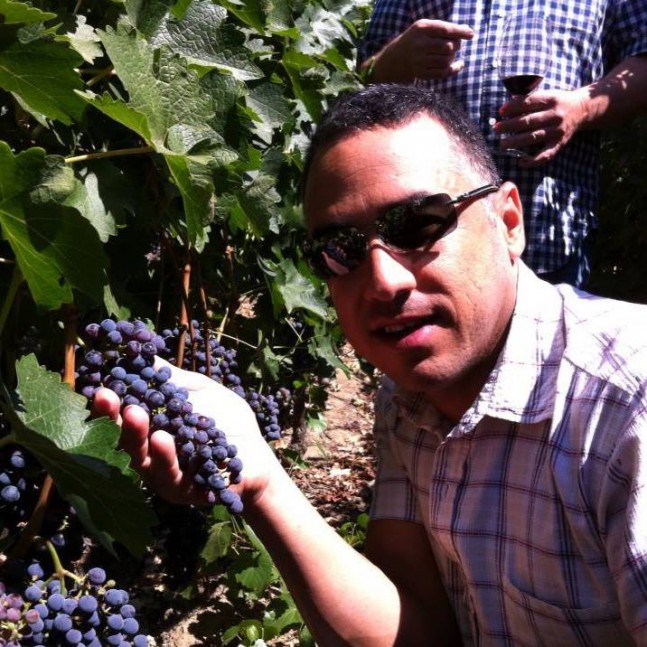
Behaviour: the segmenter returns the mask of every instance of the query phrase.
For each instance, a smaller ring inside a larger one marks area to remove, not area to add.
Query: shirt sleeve
[[[398,423],[398,413],[392,399],[393,383],[387,379],[383,383],[376,397],[374,434],[377,459],[377,470],[370,516],[372,520],[383,519],[399,520],[418,523],[422,523],[418,501],[399,455],[393,431]]]
[[[603,36],[607,61],[607,72],[614,66],[628,57],[647,53],[647,0],[616,0],[610,3],[610,9],[608,17],[605,22]]]
[[[621,437],[608,463],[600,497],[603,512],[605,545],[609,567],[616,585],[621,614],[624,624],[638,644],[645,645],[647,640],[647,412],[642,401],[642,411],[634,412],[629,428]]]
[[[369,57],[380,51],[387,43],[405,30],[413,21],[408,1],[398,0],[376,0],[367,30],[358,50],[358,60],[360,64]]]

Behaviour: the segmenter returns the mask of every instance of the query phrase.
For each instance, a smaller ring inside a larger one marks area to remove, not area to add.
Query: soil
[[[326,430],[318,433],[311,432],[307,437],[307,449],[304,456],[305,466],[290,469],[291,476],[307,497],[331,526],[337,529],[355,523],[360,515],[368,510],[374,476],[374,462],[372,440],[373,398],[376,383],[362,372],[358,364],[351,359],[347,363],[351,374],[345,375],[340,370],[328,388],[327,408],[325,414]],[[157,591],[153,574],[145,601],[144,608],[139,607],[153,623],[149,628],[150,632],[157,625],[156,647],[191,647],[208,646],[217,647],[221,644],[215,637],[219,627],[228,626],[227,621],[233,611],[223,594],[223,584],[214,589],[206,586],[204,598],[209,602],[203,606],[197,606],[192,602],[184,608],[164,608],[160,605],[168,598],[161,589]],[[267,643],[272,646],[295,647],[300,643],[293,632]],[[151,573],[155,573],[157,564],[151,564]],[[144,593],[146,585],[139,590]],[[237,647],[235,640],[230,645]]]

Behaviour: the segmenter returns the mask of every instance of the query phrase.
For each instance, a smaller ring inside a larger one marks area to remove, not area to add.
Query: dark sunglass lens
[[[362,261],[366,253],[366,241],[364,235],[354,228],[350,228],[326,234],[312,241],[310,257],[315,269],[325,277],[342,276],[357,268]]]
[[[454,212],[452,205],[448,203],[449,197],[443,195],[431,197],[440,199],[432,201],[426,198],[417,204],[399,207],[390,210],[379,219],[378,227],[378,234],[387,244],[402,250],[412,250],[424,247],[441,237],[451,223],[451,219]]]

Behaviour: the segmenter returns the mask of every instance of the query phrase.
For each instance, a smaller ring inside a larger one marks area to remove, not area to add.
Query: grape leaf
[[[284,67],[290,79],[292,89],[296,97],[302,101],[312,119],[319,120],[323,111],[321,92],[313,90],[308,90],[302,79],[304,72],[312,69],[318,65],[315,58],[293,49],[288,49],[283,53],[282,62]]]
[[[12,0],[0,0],[0,16],[3,16],[3,25],[20,24],[27,24],[43,22],[56,17],[56,13],[45,12],[29,4]]]
[[[213,524],[210,529],[209,536],[201,552],[200,556],[204,559],[207,564],[211,564],[221,557],[225,556],[230,545],[233,534],[230,522],[219,522]]]
[[[73,91],[82,89],[82,82],[75,68],[82,62],[82,58],[65,43],[52,40],[36,40],[26,44],[16,41],[0,49],[0,87],[19,96],[23,106],[36,115],[42,114],[51,119],[58,120],[67,125],[80,120],[85,104]]]
[[[99,58],[103,55],[103,51],[99,44],[100,40],[93,27],[87,24],[85,16],[80,15],[76,17],[77,25],[75,32],[71,32],[66,35],[66,38],[74,50],[80,54],[86,62],[93,63],[95,58]]]
[[[288,313],[292,312],[294,309],[303,308],[322,318],[327,316],[327,305],[324,299],[318,295],[316,290],[312,283],[299,273],[293,262],[289,259],[282,259],[280,264],[272,263],[274,278],[272,283],[274,311],[280,311],[281,305],[284,305]],[[283,303],[276,303],[274,296],[275,290],[279,293]]]
[[[246,97],[247,106],[252,109],[258,119],[253,122],[253,129],[260,139],[268,144],[272,141],[274,129],[287,126],[293,122],[293,118],[288,101],[284,95],[284,89],[272,83],[264,83],[252,89]]]
[[[60,158],[46,157],[42,149],[32,148],[14,156],[7,144],[0,141],[0,226],[3,236],[11,246],[34,300],[38,305],[53,309],[72,301],[72,287],[80,290],[98,302],[102,297],[107,261],[96,231],[89,222],[74,209],[63,205],[61,201],[74,186],[74,179]]]
[[[110,28],[100,33],[102,41],[121,80],[128,92],[129,108],[145,116],[150,132],[149,140],[159,152],[163,152],[169,128],[178,124],[202,128],[214,115],[212,97],[202,89],[197,73],[190,69],[186,60],[174,54],[166,47],[155,49],[140,35],[122,21],[116,30]]]
[[[100,538],[107,542],[106,547],[112,551],[112,537],[135,554],[140,556],[151,539],[150,527],[155,521],[135,473],[128,468],[129,457],[116,449],[120,431],[116,424],[106,419],[87,420],[86,399],[75,393],[54,374],[39,366],[34,355],[28,355],[15,363],[18,382],[15,394],[17,423],[13,421],[12,428],[18,442],[32,452],[54,480],[61,495],[77,502],[76,511],[90,525],[100,531]]]
[[[104,243],[117,234],[117,224],[123,224],[126,211],[134,211],[132,185],[120,169],[105,160],[96,160],[91,165],[79,171],[80,181],[76,183],[74,189],[66,199],[64,204],[75,208],[86,218],[90,221],[98,233],[100,240]]]
[[[119,99],[114,99],[107,94],[99,96],[91,92],[79,92],[78,95],[83,99],[108,116],[135,132],[148,142],[153,144],[153,137],[146,116],[123,101]]]
[[[253,592],[260,596],[264,590],[277,576],[276,570],[268,554],[265,552],[259,553],[242,555],[235,563],[235,569],[233,576],[235,581],[249,591]]]
[[[161,22],[155,32],[150,34],[150,44],[157,47],[166,45],[174,52],[185,56],[190,62],[224,71],[241,81],[246,81],[263,78],[263,73],[250,59],[250,53],[244,45],[244,36],[240,30],[225,21],[227,14],[226,10],[209,0],[195,0],[188,8],[182,20],[177,20],[172,17]]]
[[[204,226],[213,219],[215,198],[213,187],[207,167],[191,162],[189,156],[166,154],[165,159],[175,182],[182,195],[185,211],[187,231],[189,242],[200,252],[203,248],[207,241],[207,233]]]
[[[256,237],[261,238],[269,231],[276,231],[276,222],[277,208],[280,198],[274,185],[276,181],[271,177],[260,172],[251,184],[237,194],[236,199],[235,217],[238,223],[246,223],[251,229]]]

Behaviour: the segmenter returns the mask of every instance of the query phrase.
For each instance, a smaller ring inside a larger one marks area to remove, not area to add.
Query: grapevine
[[[242,504],[229,486],[245,476],[241,458],[214,421],[192,410],[184,392],[154,363],[157,356],[221,382],[248,402],[266,439],[275,447],[289,443],[288,426],[300,429],[321,411],[309,393],[315,369],[338,367],[335,346],[340,331],[325,299],[325,289],[304,263],[298,187],[305,139],[332,93],[358,84],[352,67],[357,26],[364,15],[359,0],[266,5],[252,1],[249,5],[207,0],[162,3],[40,2],[0,2],[0,285],[0,562],[5,602],[20,597],[20,644],[28,645],[23,617],[55,592],[34,603],[35,581],[7,577],[11,564],[42,558],[45,544],[70,566],[69,575],[57,566],[41,580],[58,579],[74,597],[88,584],[86,566],[97,552],[112,559],[142,560],[153,551],[170,551],[184,583],[202,568],[218,575],[246,554],[244,522],[221,506],[183,511],[196,541],[212,542],[204,553],[195,545],[187,571],[159,500],[142,482],[119,447],[120,430],[112,421],[89,417],[89,401],[100,386],[115,390],[124,406],[137,405],[149,411],[152,427],[173,433],[183,469],[210,492],[211,501],[238,513]],[[243,599],[242,585],[230,586],[232,600]],[[101,645],[110,644],[105,627],[95,636]],[[305,330],[291,326],[296,319],[307,321]]]

